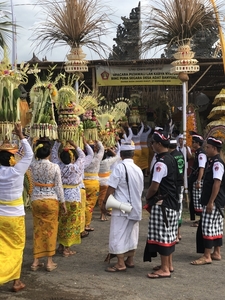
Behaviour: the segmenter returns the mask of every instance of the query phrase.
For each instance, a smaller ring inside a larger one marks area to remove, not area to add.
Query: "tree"
[[[152,10],[151,14],[146,19],[146,23],[143,36],[144,40],[143,47],[145,52],[154,47],[165,47],[165,55],[170,58],[175,52],[179,44],[184,43],[188,40],[192,40],[192,48],[196,52],[196,57],[201,56],[208,57],[212,56],[213,49],[213,45],[218,39],[218,28],[215,16],[214,15],[214,10],[210,0],[163,0],[157,1]]]
[[[7,46],[7,42],[12,38],[12,30],[14,30],[16,25],[9,21],[9,16],[7,16],[11,13],[5,10],[4,11],[5,4],[4,2],[0,2],[0,47],[3,48],[6,46]]]
[[[43,3],[43,8],[46,14],[45,16],[45,20],[35,28],[32,39],[37,45],[41,51],[46,50],[52,50],[57,44],[68,45],[72,48],[77,48],[85,46],[99,54],[101,50],[105,51],[108,46],[99,39],[108,33],[108,29],[106,25],[110,23],[109,15],[110,9],[106,6],[101,5],[99,0],[65,0],[64,2],[56,0],[41,0],[38,4]],[[105,13],[106,10],[108,14]]]

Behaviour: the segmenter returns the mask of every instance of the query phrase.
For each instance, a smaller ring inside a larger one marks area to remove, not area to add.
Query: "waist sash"
[[[34,182],[34,186],[43,187],[50,187],[50,188],[55,186],[55,184],[53,183],[49,183],[49,184]]]
[[[87,177],[97,177],[98,175],[98,173],[84,173],[84,176]]]
[[[0,200],[0,205],[16,206],[23,205],[23,200],[22,196],[19,198],[14,200],[10,200],[4,201],[5,200]]]
[[[111,173],[109,172],[105,172],[107,173],[99,173],[98,176],[102,178],[107,177],[109,177]]]
[[[80,184],[81,183],[74,185],[69,185],[63,184],[63,188],[67,188],[69,189],[72,188],[70,189],[78,187]]]

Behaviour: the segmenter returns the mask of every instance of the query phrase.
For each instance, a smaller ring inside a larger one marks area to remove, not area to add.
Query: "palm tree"
[[[14,28],[16,25],[12,23],[9,19],[8,13],[9,14],[11,13],[3,9],[5,8],[5,2],[0,2],[0,47],[3,48],[6,46],[7,46],[7,42],[9,42],[12,37],[12,32],[14,29]]]
[[[52,50],[57,44],[68,45],[72,48],[78,48],[84,46],[84,45],[99,54],[101,50],[105,51],[105,49],[109,47],[99,39],[108,32],[107,23],[110,24],[109,15],[110,9],[104,5],[99,4],[99,0],[67,0],[63,1],[51,0],[41,0],[38,4],[43,4],[43,8],[47,16],[43,22],[36,27],[32,40],[37,41],[37,45],[41,51]],[[104,12],[107,11],[107,14]]]
[[[218,29],[213,7],[210,0],[161,0],[156,2],[155,6],[152,9],[151,14],[147,17],[143,37],[144,38],[143,47],[144,51],[147,51],[152,48],[159,47],[167,48],[166,52],[171,52],[167,50],[171,48],[176,49],[179,44],[183,44],[192,39],[197,43],[198,41],[197,37],[202,35],[206,37],[210,36],[213,38],[212,45],[217,39]]]

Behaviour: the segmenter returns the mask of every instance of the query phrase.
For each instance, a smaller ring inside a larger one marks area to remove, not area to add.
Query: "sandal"
[[[56,269],[57,268],[57,264],[55,263],[54,262],[51,266],[47,266],[46,269],[46,271],[50,272]]]
[[[203,265],[210,264],[213,262],[211,261],[207,261],[205,257],[204,256],[200,258],[191,262],[192,265]]]
[[[85,231],[84,231],[80,234],[82,239],[83,238],[84,238],[88,236],[89,234],[89,232]]]
[[[31,267],[32,272],[33,271],[37,271],[39,268],[44,267],[44,263],[40,263],[37,265],[32,264]]]
[[[86,228],[85,227],[85,231],[89,232],[94,231],[94,228],[90,227]]]
[[[76,254],[76,251],[73,251],[69,249],[65,249],[63,252],[63,257],[68,257],[72,255]]]
[[[64,246],[60,244],[57,249],[57,251],[59,254],[63,254],[64,248]]]
[[[193,222],[190,226],[191,227],[198,227],[199,225],[199,221],[195,221],[197,222]]]
[[[159,265],[152,268],[154,269],[152,270],[157,271],[161,269],[161,265]],[[173,273],[174,271],[174,269],[170,269],[170,273]]]

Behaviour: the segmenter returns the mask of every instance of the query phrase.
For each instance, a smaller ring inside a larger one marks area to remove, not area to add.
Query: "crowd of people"
[[[118,262],[106,268],[106,272],[120,272],[135,266],[134,258],[139,236],[139,223],[142,218],[142,196],[146,197],[145,209],[150,213],[146,246],[144,252],[144,261],[149,261],[159,253],[162,264],[154,267],[153,272],[146,275],[151,279],[170,277],[174,270],[172,256],[176,245],[181,238],[180,228],[182,219],[182,210],[184,183],[185,161],[190,158],[189,148],[185,158],[181,150],[181,134],[176,138],[171,136],[161,128],[151,129],[142,123],[140,128],[129,128],[118,137],[114,148],[105,148],[101,141],[88,142],[83,138],[84,149],[79,148],[74,141],[69,141],[64,145],[58,141],[52,142],[45,138],[39,139],[31,146],[23,135],[20,124],[15,124],[15,133],[19,138],[24,151],[23,158],[16,162],[15,153],[19,150],[8,142],[4,142],[0,147],[0,238],[1,242],[0,255],[0,285],[13,280],[12,290],[17,292],[25,288],[25,284],[20,280],[20,276],[25,242],[25,214],[22,196],[24,175],[29,167],[32,175],[33,187],[31,198],[33,220],[33,262],[31,266],[32,272],[44,267],[49,273],[56,269],[57,265],[53,260],[56,251],[64,257],[73,256],[76,252],[72,246],[82,243],[82,238],[87,237],[94,229],[91,225],[93,211],[98,202],[100,209],[100,220],[105,221],[110,214],[109,253],[106,259],[109,263],[111,258],[116,257]],[[222,246],[223,224],[223,210],[225,203],[225,188],[224,163],[220,156],[222,142],[214,137],[210,137],[205,141],[198,133],[192,133],[192,149],[194,153],[194,161],[189,181],[191,205],[191,220],[196,213],[201,217],[197,225],[197,251],[204,255],[190,264],[195,265],[210,264],[214,259],[221,260],[220,246]],[[150,182],[146,195],[143,195],[144,179],[150,172]],[[111,197],[116,205],[107,206],[107,200]],[[47,256],[47,263],[39,261]],[[146,144],[149,139],[150,145]]]

